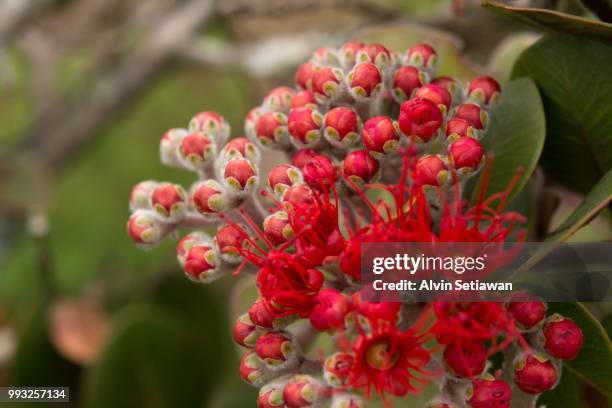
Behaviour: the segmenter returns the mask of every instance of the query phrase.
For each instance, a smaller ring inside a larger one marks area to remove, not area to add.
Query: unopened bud
[[[398,145],[399,136],[396,130],[392,119],[386,116],[378,116],[370,119],[365,122],[362,133],[362,137],[364,145],[374,157],[380,157],[391,154],[396,152]]]
[[[481,162],[484,154],[484,150],[481,144],[476,139],[469,137],[462,137],[452,144],[449,149],[450,157],[455,168],[459,170],[466,169],[472,171],[477,169]]]
[[[197,211],[203,215],[211,215],[216,214],[227,209],[231,206],[231,201],[223,186],[215,180],[210,179],[196,184],[192,188],[191,199]]]
[[[371,156],[366,149],[354,151],[346,155],[345,159],[343,160],[342,167],[343,174],[359,186],[362,186],[366,183],[374,181],[379,174],[379,162]]]
[[[132,188],[129,198],[129,207],[132,212],[138,209],[150,209],[150,201],[151,193],[159,183],[155,181],[149,180],[148,181],[144,181],[137,184]]]
[[[279,332],[269,332],[260,336],[256,342],[255,349],[257,354],[268,366],[277,368],[286,367],[295,363],[299,354],[299,350],[297,345],[288,334]]]
[[[301,89],[306,90],[313,90],[313,78],[315,74],[319,68],[315,66],[312,62],[306,62],[299,67],[296,73],[295,78],[296,83]]]
[[[452,101],[450,92],[444,88],[430,83],[423,86],[416,91],[415,96],[432,102],[439,106],[441,110],[445,113],[449,111]]]
[[[362,63],[367,62],[375,64],[379,69],[383,71],[390,67],[392,63],[392,56],[390,51],[386,47],[381,44],[374,43],[372,44],[368,44],[363,47],[357,52],[356,59],[356,63]]]
[[[294,142],[297,146],[314,146],[319,144],[322,139],[322,132],[321,128],[323,121],[323,117],[318,110],[307,107],[301,107],[303,108],[292,109],[288,118],[288,130]]]
[[[328,111],[325,117],[325,126],[324,135],[326,139],[333,145],[340,148],[349,146],[357,142],[359,139],[362,126],[361,120],[358,115],[353,109],[346,107],[337,107]]]
[[[329,385],[335,388],[343,387],[347,386],[350,372],[354,362],[354,358],[352,354],[340,352],[331,355],[325,360],[323,368],[324,378]]]
[[[308,107],[315,110],[318,106],[313,92],[309,90],[304,90],[296,93],[293,98],[291,102],[291,109],[295,109],[303,107]]]
[[[224,262],[231,264],[236,264],[242,262],[242,255],[240,251],[245,248],[247,241],[243,234],[237,228],[242,228],[244,232],[244,226],[237,226],[229,224],[220,226],[214,238],[214,242]]]
[[[197,114],[190,120],[188,128],[190,132],[194,133],[199,132],[212,136],[217,145],[223,145],[228,140],[230,133],[230,127],[222,116],[215,112],[205,111]]]
[[[460,118],[465,120],[472,126],[477,129],[483,129],[486,125],[488,117],[487,113],[481,109],[479,105],[472,103],[464,103],[458,107],[455,113],[455,118]]]
[[[338,68],[321,67],[314,75],[312,82],[313,91],[318,101],[323,102],[335,99],[341,95],[342,91],[342,85],[343,75],[342,70]]]
[[[218,279],[223,276],[223,271],[220,267],[217,255],[212,246],[210,243],[197,244],[193,245],[187,252],[185,259],[184,268],[186,276],[191,280],[204,283],[209,283]]]
[[[279,112],[288,113],[291,106],[293,96],[295,95],[295,91],[292,88],[285,86],[274,88],[274,89],[267,94],[263,101],[263,106],[265,110],[270,111],[275,111]]]
[[[226,160],[230,160],[237,157],[240,158],[244,158],[249,160],[256,164],[260,162],[261,153],[258,147],[252,142],[248,139],[244,137],[239,137],[230,140],[224,147],[222,151],[223,153],[223,158]]]
[[[160,183],[152,190],[150,198],[150,206],[160,218],[167,222],[175,223],[181,220],[184,216],[187,209],[187,195],[183,187],[177,184],[167,183]]]
[[[216,145],[209,135],[198,131],[190,134],[186,136],[182,139],[178,150],[179,154],[179,158],[184,167],[193,171],[203,170],[213,159],[216,149]]]
[[[262,145],[267,147],[282,148],[287,144],[288,139],[287,118],[284,114],[276,112],[269,112],[261,115],[257,120],[255,127],[255,137]]]
[[[351,95],[356,101],[364,101],[369,98],[376,97],[382,91],[382,74],[375,64],[367,62],[356,64],[347,76],[348,88]]]
[[[250,351],[245,352],[241,358],[239,372],[242,379],[248,384],[259,387],[266,383],[270,376],[268,370],[264,361],[260,359],[254,351],[248,350]]]
[[[255,190],[258,184],[259,179],[257,166],[248,160],[240,158],[236,158],[228,161],[225,165],[222,172],[223,176],[223,181],[229,192],[242,196],[249,194]]]
[[[495,102],[498,98],[501,90],[499,83],[491,77],[487,76],[483,76],[475,78],[471,81],[468,87],[468,97],[480,104],[485,105]]]
[[[182,139],[190,133],[186,129],[174,128],[165,132],[160,141],[159,150],[161,163],[168,166],[177,167],[183,167],[178,157],[178,150]]]
[[[466,391],[466,399],[470,408],[489,408],[493,407],[498,408],[509,408],[511,400],[512,394],[510,386],[505,381],[491,378],[475,379]]]
[[[394,74],[393,81],[393,98],[399,103],[401,103],[408,99],[412,98],[417,89],[422,86],[427,79],[427,77],[425,73],[414,66],[404,65],[397,70]]]
[[[579,326],[572,320],[556,314],[547,319],[542,331],[543,335],[544,349],[554,357],[565,360],[572,360],[576,358],[583,345],[583,333]]]
[[[338,58],[341,65],[344,69],[349,70],[355,63],[357,54],[365,45],[364,43],[357,41],[349,41],[340,48],[338,52]]]
[[[440,186],[446,183],[448,179],[448,173],[446,165],[443,160],[437,156],[431,155],[426,155],[418,159],[415,168],[414,180],[424,186]]]
[[[189,250],[190,250],[192,246],[201,244],[205,244],[206,242],[210,242],[210,237],[206,233],[199,231],[193,231],[179,240],[176,247],[177,257],[180,265],[184,266],[185,259]]]
[[[256,329],[256,327],[250,319],[249,315],[245,313],[244,315],[239,316],[234,325],[233,331],[233,335],[235,342],[241,346],[248,348],[254,348],[257,340],[259,336],[259,333]]]
[[[314,407],[321,398],[322,386],[314,377],[307,375],[296,375],[290,379],[284,387],[283,398],[287,408],[299,408]]]
[[[403,134],[411,139],[422,142],[427,142],[434,138],[443,123],[443,117],[442,112],[436,104],[428,100],[419,98],[413,98],[403,103],[400,108],[400,113],[398,121],[399,128]]]
[[[539,394],[553,388],[557,382],[558,378],[557,370],[550,360],[540,355],[532,354],[525,354],[516,361],[514,367],[514,380],[517,386],[524,392],[530,394]]]
[[[418,67],[432,69],[434,68],[436,64],[438,59],[437,54],[434,48],[426,44],[418,44],[408,49],[405,55],[405,63],[413,65]]]
[[[127,223],[127,230],[128,234],[134,243],[139,246],[145,248],[151,247],[157,244],[161,241],[168,231],[168,226],[156,216],[154,212],[149,210],[139,209],[134,212],[130,217]]]

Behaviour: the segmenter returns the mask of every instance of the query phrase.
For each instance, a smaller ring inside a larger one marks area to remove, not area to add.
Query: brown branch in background
[[[608,0],[581,0],[583,4],[603,21],[610,23],[612,23],[612,1]]]

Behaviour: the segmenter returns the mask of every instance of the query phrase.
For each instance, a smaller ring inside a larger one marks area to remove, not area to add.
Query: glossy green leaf
[[[490,122],[482,139],[482,143],[489,157],[493,156],[493,164],[487,189],[488,194],[504,191],[507,187],[519,169],[523,170],[522,176],[513,191],[511,197],[518,193],[525,186],[537,164],[544,144],[546,126],[542,103],[535,84],[529,79],[525,78],[511,82],[503,88],[500,100],[493,108],[490,117]],[[483,177],[482,173],[472,195],[472,201],[476,201]]]
[[[605,174],[612,166],[612,83],[610,76],[610,67],[612,67],[612,43],[606,44],[597,41],[560,34],[554,34],[543,38],[525,51],[514,65],[513,78],[530,77],[536,82],[542,96],[546,113],[547,133],[546,143],[542,157],[542,162],[548,173],[571,189],[583,193],[588,192]]]
[[[549,311],[553,313],[558,313],[566,317],[573,319],[580,327],[584,336],[584,345],[578,356],[575,360],[564,362],[564,368],[568,369],[579,378],[588,383],[601,392],[609,397],[612,397],[612,347],[609,337],[602,326],[581,303],[571,302],[565,303],[549,303]]]
[[[561,407],[586,408],[586,406],[581,398],[581,381],[569,370],[563,370],[560,383],[551,391],[543,393],[537,402],[538,406],[543,405],[550,408]]]
[[[514,7],[497,1],[485,0],[482,3],[483,7],[497,14],[506,16],[535,28],[595,38],[607,41],[612,40],[612,24],[607,23],[592,19],[585,18],[548,9],[534,8]]]

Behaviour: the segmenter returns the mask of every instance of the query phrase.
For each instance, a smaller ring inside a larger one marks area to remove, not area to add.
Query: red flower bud
[[[312,160],[312,158],[316,157],[318,154],[314,149],[304,148],[297,151],[292,158],[292,164],[301,170],[304,166],[306,164]]]
[[[208,215],[217,213],[225,209],[228,204],[228,201],[223,187],[219,183],[214,180],[208,180],[195,185],[192,194],[192,200],[197,211],[204,215]]]
[[[314,109],[318,106],[313,92],[309,90],[303,90],[305,91],[300,91],[295,94],[291,102],[291,109],[295,109],[303,107],[308,107]]]
[[[526,393],[531,394],[539,394],[553,388],[557,381],[558,377],[557,371],[554,365],[546,358],[538,355],[530,354],[526,354],[515,363],[514,370],[514,381],[519,388]]]
[[[433,68],[437,61],[437,54],[434,48],[426,44],[417,44],[409,49],[406,53],[405,57],[406,59],[406,63],[420,67],[424,67]]]
[[[349,41],[342,46],[339,50],[338,55],[339,60],[341,64],[345,69],[350,69],[354,64],[356,59],[357,53],[366,45],[359,41]]]
[[[418,160],[415,167],[415,171],[414,180],[422,185],[439,186],[444,185],[448,178],[448,174],[445,163],[438,156],[429,155],[420,157]]]
[[[215,144],[208,135],[200,132],[195,132],[186,136],[181,140],[179,148],[179,157],[185,167],[191,170],[200,170],[209,163],[215,152]]]
[[[284,211],[276,211],[276,212],[266,217],[263,223],[263,231],[266,237],[276,246],[282,244],[292,237],[294,233],[289,221],[288,214]]]
[[[361,100],[375,96],[382,90],[382,74],[374,63],[358,63],[349,73],[347,78],[351,95],[357,100]]]
[[[185,273],[190,280],[207,283],[217,279],[222,276],[217,265],[217,257],[212,247],[204,244],[199,244],[191,247],[187,252],[184,265]]]
[[[547,321],[543,329],[544,343],[544,348],[553,356],[560,359],[569,360],[574,360],[582,348],[583,342],[583,334],[580,328],[575,322],[570,319],[562,317],[558,315],[553,315]]]
[[[247,241],[243,235],[236,226],[227,224],[222,226],[218,229],[214,238],[214,242],[221,255],[222,259],[226,262],[233,264],[238,263],[242,260],[242,256],[240,250],[244,248]]]
[[[486,379],[475,379],[467,391],[467,399],[468,405],[472,408],[509,408],[511,400],[512,394],[510,386],[505,381],[485,378]]]
[[[386,47],[381,44],[374,43],[366,45],[357,52],[356,59],[357,63],[369,62],[375,64],[379,68],[385,70],[391,63],[391,53]]]
[[[272,382],[265,385],[260,389],[257,401],[258,408],[284,408],[285,406],[284,402],[282,398],[283,388],[283,384],[278,382]]]
[[[378,174],[379,164],[377,160],[371,157],[367,150],[364,149],[351,152],[345,158],[342,165],[343,174],[354,182],[359,185],[361,184],[368,183],[374,180]]]
[[[314,299],[314,306],[309,316],[312,326],[319,331],[334,330],[339,330],[344,328],[345,318],[352,308],[351,304],[347,297],[338,291],[332,288],[321,290]]]
[[[249,348],[253,348],[259,335],[256,329],[256,327],[252,322],[247,314],[242,314],[236,321],[233,328],[233,336],[236,343],[244,347]]]
[[[181,141],[189,132],[185,129],[174,128],[165,132],[160,141],[159,149],[161,162],[165,165],[177,167],[181,167],[181,163],[178,158],[177,151]]]
[[[295,184],[303,181],[301,171],[294,167],[288,164],[280,164],[271,169],[267,178],[267,185],[270,190],[276,194],[281,195],[290,187]]]
[[[323,117],[317,110],[306,107],[301,108],[292,109],[288,118],[288,131],[297,145],[315,145],[320,141],[322,136],[321,127],[323,121]]]
[[[333,99],[339,95],[341,82],[343,78],[342,70],[328,67],[322,67],[314,75],[312,82],[313,91],[318,100],[322,100]]]
[[[447,366],[454,375],[460,377],[473,377],[481,374],[485,367],[487,359],[487,350],[482,342],[478,341],[468,341],[466,342],[458,341],[452,343],[445,348],[443,356]]]
[[[376,156],[380,156],[391,153],[396,151],[398,143],[399,137],[394,125],[392,119],[386,116],[378,116],[368,119],[365,123],[362,132],[362,137],[364,145],[368,150]]]
[[[224,181],[227,187],[235,192],[248,192],[254,189],[258,182],[258,169],[248,160],[240,158],[236,158],[228,161],[223,168]]]
[[[336,107],[327,112],[325,119],[325,128],[324,135],[329,142],[338,147],[344,147],[353,144],[359,139],[359,135],[361,131],[361,121],[358,115],[353,109],[346,107]]]
[[[147,180],[149,181],[144,181],[137,184],[132,188],[129,198],[129,206],[131,211],[134,211],[138,209],[146,209],[150,208],[150,200],[152,191],[157,187],[159,183],[151,180]]]
[[[151,193],[151,208],[155,210],[156,214],[165,220],[174,223],[180,221],[184,215],[187,207],[187,196],[184,190],[180,185],[169,183],[161,183],[155,187]]]
[[[306,62],[299,67],[296,73],[295,78],[296,83],[301,89],[306,90],[313,90],[313,78],[318,69],[314,64],[310,62]]]
[[[182,267],[184,266],[185,258],[190,248],[195,245],[202,244],[208,242],[210,238],[205,233],[198,231],[193,231],[187,235],[182,238],[177,244],[176,250],[177,254],[177,258]]]
[[[443,116],[441,111],[437,105],[431,101],[419,98],[414,98],[403,103],[400,108],[400,113],[398,121],[399,127],[403,134],[409,137],[415,137],[425,142],[430,141],[443,124]]]
[[[314,407],[319,399],[321,391],[321,385],[312,377],[308,375],[296,375],[288,381],[283,390],[283,399],[287,407],[288,408],[299,408]]]
[[[339,352],[340,353],[334,353],[325,360],[323,368],[324,377],[327,383],[334,388],[345,387],[348,382],[350,372],[354,362],[354,358],[352,354]]]
[[[285,363],[297,353],[296,346],[288,335],[278,332],[269,332],[260,336],[256,341],[255,350],[259,357],[270,366],[279,366]]]
[[[312,203],[313,199],[313,192],[311,188],[304,184],[295,184],[286,190],[282,197],[282,201],[285,205],[285,207],[290,208],[297,205],[306,204]]]
[[[320,47],[313,52],[311,60],[319,65],[336,65],[337,62],[336,51],[333,49],[325,47]]]
[[[462,137],[469,136],[470,130],[470,124],[466,120],[459,118],[455,118],[450,119],[447,123],[446,132],[447,139],[450,138],[450,140],[456,140]]]
[[[482,76],[476,78],[471,81],[468,87],[468,97],[475,100],[481,104],[488,104],[494,101],[498,96],[501,90],[499,83],[491,77],[487,76]]]
[[[287,123],[287,119],[284,114],[276,112],[269,112],[261,115],[258,119],[255,126],[255,135],[257,139],[262,145],[267,146],[284,145],[288,136]]]
[[[251,320],[258,327],[265,329],[281,329],[291,322],[295,318],[292,316],[284,316],[282,317],[268,308],[262,300],[258,300],[249,308],[248,313]]]
[[[219,145],[223,144],[228,138],[230,134],[230,127],[222,116],[216,112],[207,111],[196,114],[190,121],[188,127],[190,132],[195,133],[200,132],[212,136]]]
[[[289,112],[292,101],[293,96],[295,95],[295,91],[292,88],[285,86],[275,88],[271,91],[264,97],[263,102],[264,109],[271,111],[279,111],[285,113]]]
[[[477,169],[481,161],[484,154],[484,150],[481,144],[476,139],[469,137],[462,137],[450,146],[449,151],[452,162],[457,169],[465,168],[469,168],[473,170]]]
[[[535,300],[533,301],[512,301],[508,305],[508,312],[524,329],[529,329],[535,326],[545,318],[546,314],[546,305],[540,300]]]
[[[441,105],[445,107],[447,113],[450,108],[451,104],[451,95],[449,91],[439,86],[430,83],[423,86],[416,91],[415,96],[432,102],[439,106]]]
[[[162,222],[152,211],[140,209],[134,212],[130,217],[127,223],[127,231],[134,244],[143,247],[151,247],[159,243],[168,230]]]
[[[447,90],[452,96],[456,93],[459,87],[458,81],[451,77],[446,76],[442,76],[434,79],[429,83],[440,87]]]
[[[393,96],[399,104],[412,97],[414,92],[420,87],[422,86],[425,79],[425,74],[416,67],[408,65],[404,65],[395,72],[393,79]]]
[[[239,372],[242,379],[247,383],[256,386],[260,386],[264,384],[267,379],[268,375],[265,364],[257,355],[254,351],[249,350],[243,354],[242,359],[241,357]]]
[[[337,170],[334,164],[327,156],[322,155],[318,155],[304,165],[303,169],[302,169],[304,180],[310,187],[317,189],[328,191],[337,179]]]
[[[486,113],[482,111],[479,105],[472,103],[464,103],[458,107],[455,113],[455,118],[460,118],[465,120],[472,126],[477,129],[482,129],[485,127],[486,117]]]
[[[244,137],[239,137],[230,140],[223,149],[223,153],[226,160],[229,160],[237,157],[240,158],[244,158],[252,161],[258,163],[260,159],[260,152],[256,145],[248,139]]]

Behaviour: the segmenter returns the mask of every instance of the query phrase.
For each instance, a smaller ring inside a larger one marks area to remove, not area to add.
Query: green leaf
[[[543,405],[551,408],[560,407],[587,408],[581,398],[581,381],[569,370],[563,370],[560,383],[551,391],[543,393],[537,402],[537,406]]]
[[[546,114],[547,132],[546,143],[542,157],[542,162],[546,170],[559,181],[577,192],[586,193],[599,181],[612,166],[612,83],[610,76],[610,67],[612,67],[612,44],[605,44],[595,41],[566,35],[554,34],[543,38],[524,52],[515,64],[512,76],[516,78],[527,76],[535,81],[542,95]]]
[[[506,16],[535,28],[558,32],[570,33],[576,35],[600,39],[606,41],[612,40],[612,24],[607,23],[592,19],[585,18],[548,9],[515,7],[504,4],[497,1],[483,0],[482,4],[484,8],[502,16]]]
[[[606,174],[585,197],[583,201],[551,235],[546,239],[549,241],[565,241],[579,229],[590,222],[596,215],[612,202],[612,168]]]
[[[612,347],[609,337],[602,326],[581,303],[573,302],[565,303],[549,303],[549,310],[553,313],[558,313],[575,321],[577,325],[581,328],[584,336],[584,345],[578,356],[575,360],[564,362],[564,366],[579,378],[588,383],[608,397],[612,397]]]
[[[488,194],[504,191],[517,172],[522,167],[523,173],[512,193],[511,198],[525,186],[537,164],[544,144],[546,126],[542,103],[535,84],[529,79],[525,78],[511,82],[503,88],[499,102],[494,106],[490,115],[490,122],[481,142],[489,156],[493,155],[493,164],[487,189]],[[472,192],[472,201],[476,201],[484,175],[480,175],[477,186]]]
[[[93,366],[89,375],[85,392],[85,406],[92,408],[151,407],[203,407],[213,385],[207,382],[207,371],[215,376],[215,369],[207,365],[207,358],[216,352],[203,347],[200,336],[194,335],[179,315],[157,307],[143,306],[134,306],[122,313],[117,319],[115,330],[97,364]]]

